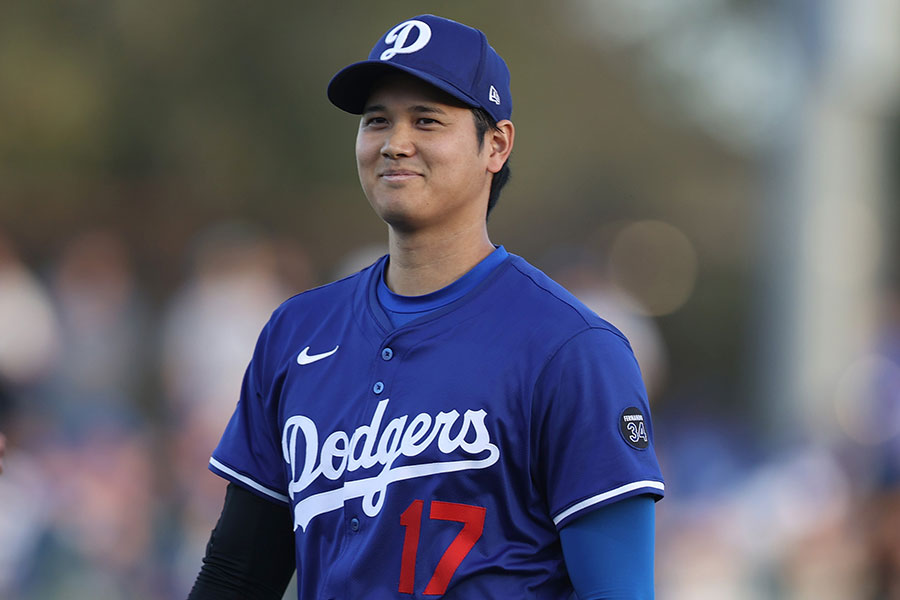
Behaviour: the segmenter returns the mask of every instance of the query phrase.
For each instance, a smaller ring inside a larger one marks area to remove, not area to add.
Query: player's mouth
[[[391,170],[385,171],[379,174],[379,177],[388,182],[402,182],[421,177],[419,173],[413,171],[397,169],[399,170]]]

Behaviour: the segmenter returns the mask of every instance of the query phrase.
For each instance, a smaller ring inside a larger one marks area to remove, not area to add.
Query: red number
[[[429,519],[461,522],[465,525],[454,539],[441,558],[424,592],[427,595],[440,595],[445,592],[453,575],[465,557],[471,550],[483,533],[486,511],[483,507],[452,503],[432,501]]]
[[[412,594],[414,590],[415,567],[424,501],[416,500],[402,513],[400,521],[401,525],[406,528],[402,553],[399,592]]]
[[[429,516],[431,520],[453,521],[463,523],[463,527],[441,557],[435,570],[424,591],[425,595],[440,595],[445,593],[450,581],[464,558],[469,553],[483,533],[486,511],[484,507],[453,503],[432,501]],[[400,524],[406,528],[402,553],[399,593],[414,593],[415,563],[421,528],[421,519],[424,502],[416,499],[401,515]]]

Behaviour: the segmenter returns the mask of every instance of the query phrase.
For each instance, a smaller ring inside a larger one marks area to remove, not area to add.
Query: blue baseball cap
[[[408,73],[444,91],[467,105],[484,109],[497,121],[510,118],[512,110],[509,71],[505,62],[489,44],[486,37],[481,31],[454,21],[432,15],[421,15],[397,24],[377,41],[366,60],[352,64],[339,71],[331,80],[327,89],[328,98],[335,106],[353,114],[362,114],[367,100],[377,79],[385,73],[400,71]]]

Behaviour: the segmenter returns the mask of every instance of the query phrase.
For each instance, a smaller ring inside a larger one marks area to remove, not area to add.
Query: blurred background
[[[329,105],[323,90],[334,71],[365,56],[378,35],[405,18],[429,11],[480,27],[511,66],[517,140],[510,183],[490,221],[492,239],[547,271],[631,337],[651,396],[658,452],[667,484],[667,497],[657,505],[657,595],[658,599],[900,599],[900,214],[900,3],[892,0],[517,0],[436,2],[242,3],[117,0],[13,1],[0,5],[0,430],[8,437],[4,472],[0,479],[0,597],[9,599],[184,598],[195,576],[225,488],[205,465],[234,406],[256,336],[273,309],[288,296],[359,269],[385,251],[385,227],[371,212],[358,186],[353,150],[357,120]]]

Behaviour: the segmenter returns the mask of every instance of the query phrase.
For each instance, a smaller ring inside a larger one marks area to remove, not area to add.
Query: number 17
[[[446,502],[432,501],[429,516],[431,520],[453,521],[463,523],[463,527],[445,551],[424,591],[425,595],[440,595],[445,592],[453,575],[463,560],[483,533],[486,509],[482,507]],[[421,529],[424,500],[414,500],[401,516],[400,524],[406,529],[401,559],[400,581],[398,591],[402,593],[414,594],[416,558]]]

